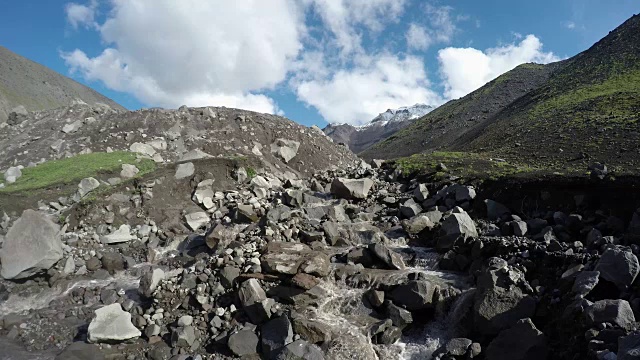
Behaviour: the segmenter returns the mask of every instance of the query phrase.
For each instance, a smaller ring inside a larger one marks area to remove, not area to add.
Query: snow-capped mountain
[[[409,120],[415,120],[425,115],[435,109],[437,107],[424,104],[417,104],[412,106],[395,109],[389,109],[379,115],[368,123],[357,128],[362,129],[374,125],[384,126],[390,123],[403,122]]]
[[[391,136],[396,132],[407,126],[417,119],[425,115],[435,109],[435,106],[420,104],[394,109],[390,109],[380,114],[369,122],[360,126],[354,126],[347,124],[331,124],[323,129],[326,135],[333,139],[336,142],[343,143],[349,147],[354,153],[358,153],[379,142]]]

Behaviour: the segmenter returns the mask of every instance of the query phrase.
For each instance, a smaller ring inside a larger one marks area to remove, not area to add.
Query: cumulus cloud
[[[96,10],[98,5],[97,0],[92,0],[86,5],[79,4],[75,3],[69,3],[65,5],[65,11],[69,24],[75,29],[81,26],[88,28],[97,26],[95,20],[95,16]]]
[[[349,70],[340,70],[328,79],[304,81],[298,84],[297,93],[300,99],[316,107],[326,120],[333,123],[346,123],[358,125],[368,121],[385,109],[421,103],[433,104],[440,102],[438,95],[429,89],[429,84],[423,63],[419,58],[410,56],[403,59],[390,55],[380,55],[374,61],[371,57],[369,63]]]
[[[443,83],[445,90],[444,94],[446,98],[453,99],[461,97],[477,89],[489,81],[523,63],[533,62],[542,64],[561,60],[551,52],[544,52],[542,43],[535,35],[528,35],[519,43],[488,49],[484,52],[473,48],[455,48],[451,47],[440,50],[438,56]]]
[[[429,47],[431,43],[431,39],[427,32],[426,28],[418,24],[412,23],[406,35],[407,44],[410,49],[421,50],[425,50]]]
[[[173,107],[183,105],[201,105],[206,101],[216,101],[207,105],[235,106],[252,110],[276,113],[277,109],[273,100],[256,92],[274,87],[286,78],[292,60],[296,58],[302,49],[301,37],[304,31],[304,16],[292,0],[253,1],[195,0],[177,1],[171,0],[112,0],[113,7],[104,23],[99,26],[100,35],[109,46],[97,57],[89,57],[80,48],[62,55],[68,66],[88,79],[102,81],[111,89],[129,92],[146,104]]]

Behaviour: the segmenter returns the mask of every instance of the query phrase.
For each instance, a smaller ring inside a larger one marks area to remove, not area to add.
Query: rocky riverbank
[[[376,162],[373,167],[363,163],[345,170],[327,170],[307,178],[281,177],[263,171],[250,178],[244,168],[235,169],[222,189],[197,172],[176,180],[194,201],[195,211],[183,211],[179,219],[165,219],[148,194],[163,188],[163,178],[140,180],[126,197],[109,195],[93,204],[77,204],[67,218],[52,218],[55,209],[27,210],[17,219],[5,218],[0,291],[0,337],[11,354],[4,358],[27,358],[22,348],[43,359],[252,359],[617,359],[635,359],[640,337],[635,331],[640,302],[635,281],[639,271],[637,238],[640,233],[640,213],[619,217],[583,197],[558,209],[542,203],[534,209],[510,209],[494,200],[478,197],[481,189],[451,181],[438,185],[402,175],[398,170]],[[125,206],[133,216],[115,217]]]

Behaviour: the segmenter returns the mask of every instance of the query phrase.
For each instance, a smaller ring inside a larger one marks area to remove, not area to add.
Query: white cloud
[[[349,70],[340,70],[328,79],[323,79],[304,81],[297,84],[297,93],[300,99],[317,108],[323,117],[328,121],[334,123],[347,123],[357,125],[368,121],[386,109],[420,103],[435,104],[441,101],[437,94],[430,90],[423,63],[419,58],[410,56],[402,59],[392,55],[379,55],[375,60],[368,58],[369,63]]]
[[[406,35],[407,44],[409,49],[422,50],[426,50],[431,43],[431,39],[424,27],[412,22]]]
[[[459,98],[477,89],[491,80],[523,63],[531,62],[542,63],[547,63],[561,60],[551,52],[544,52],[542,43],[535,35],[528,35],[518,44],[514,44],[488,49],[484,52],[473,48],[446,48],[439,51],[438,56],[441,74],[444,81],[445,97],[449,99]]]
[[[576,28],[576,26],[575,22],[571,21],[568,21],[564,23],[564,26],[568,29],[572,30]]]
[[[405,36],[407,43],[408,50],[417,50],[422,51],[426,50],[432,45],[436,43],[449,43],[452,39],[454,35],[458,30],[456,22],[469,20],[469,17],[465,15],[457,15],[454,21],[451,15],[453,8],[446,6],[437,7],[430,4],[424,6],[425,17],[424,24],[411,23]]]
[[[267,112],[278,112],[272,99],[255,93],[275,86],[285,80],[293,61],[303,48],[301,38],[305,32],[304,15],[293,0],[274,0],[267,2],[259,0],[236,1],[212,0],[111,0],[112,8],[105,22],[99,26],[100,36],[110,46],[95,58],[88,57],[81,49],[62,55],[70,68],[91,80],[100,80],[111,89],[129,92],[146,104],[174,107],[184,104],[202,104],[206,101],[211,101],[210,105],[232,106]]]
[[[95,16],[96,10],[98,5],[97,0],[91,0],[87,5],[83,5],[75,3],[69,3],[65,5],[65,12],[67,16],[67,20],[72,27],[76,29],[80,26],[87,28],[98,26],[95,21]]]

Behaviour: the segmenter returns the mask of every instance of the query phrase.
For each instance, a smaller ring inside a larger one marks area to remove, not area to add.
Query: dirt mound
[[[132,151],[153,159],[160,164],[194,160],[200,158],[258,156],[272,173],[310,173],[317,170],[343,166],[358,160],[354,154],[344,147],[335,144],[320,131],[302,126],[282,117],[226,108],[182,108],[178,110],[149,109],[130,112],[120,112],[102,107],[82,105],[75,105],[65,108],[31,113],[16,125],[6,125],[0,136],[0,150],[4,155],[0,161],[0,169],[5,170],[10,166],[30,164],[89,152]]]
[[[15,107],[22,106],[29,111],[51,109],[67,105],[79,100],[91,105],[104,104],[114,109],[121,110],[126,110],[110,99],[79,83],[54,71],[12,52],[0,45],[0,123],[5,122]]]

